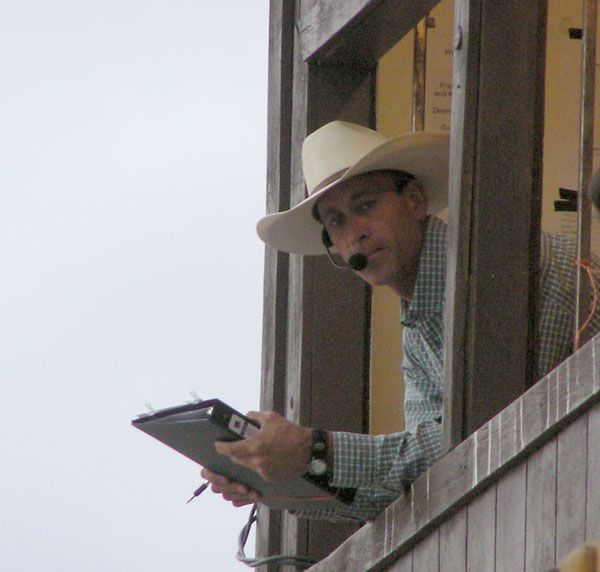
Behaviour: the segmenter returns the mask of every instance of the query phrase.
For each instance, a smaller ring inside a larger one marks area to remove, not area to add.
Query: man
[[[448,167],[448,137],[442,134],[416,133],[388,139],[375,131],[356,125],[338,121],[327,124],[305,139],[302,155],[308,198],[289,211],[266,216],[257,225],[259,236],[268,244],[288,252],[337,256],[371,286],[385,285],[400,296],[403,337],[406,431],[391,435],[363,435],[306,428],[294,424],[272,412],[249,414],[260,422],[262,430],[246,441],[217,444],[217,450],[236,462],[258,471],[266,480],[283,480],[310,472],[318,474],[326,471],[332,486],[358,488],[351,507],[334,512],[308,511],[302,517],[370,519],[403,492],[404,488],[439,458],[441,438],[443,365],[443,319],[446,265],[446,224],[432,215],[446,206]],[[540,313],[538,377],[542,377],[572,352],[571,332],[576,268],[573,244],[561,237],[542,235],[539,309]],[[212,490],[238,506],[261,500],[252,490],[203,469],[202,474],[212,485]],[[595,333],[600,327],[600,314],[595,313],[590,328]],[[322,460],[321,449],[327,452]]]

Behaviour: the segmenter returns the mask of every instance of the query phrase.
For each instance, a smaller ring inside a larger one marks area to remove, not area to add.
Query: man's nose
[[[365,239],[368,235],[368,225],[366,220],[362,217],[358,216],[354,216],[349,219],[347,225],[347,240],[352,244],[359,242]]]

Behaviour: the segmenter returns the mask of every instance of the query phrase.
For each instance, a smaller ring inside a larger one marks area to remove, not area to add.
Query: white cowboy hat
[[[321,238],[322,225],[314,219],[312,212],[313,206],[325,193],[340,183],[360,174],[381,169],[400,170],[410,172],[429,192],[429,213],[437,214],[447,206],[447,197],[449,158],[449,138],[447,134],[422,132],[404,134],[390,139],[374,130],[347,122],[333,121],[316,130],[305,139],[302,149],[302,162],[308,197],[290,210],[265,216],[257,224],[257,233],[263,241],[279,250],[307,255],[327,254]]]

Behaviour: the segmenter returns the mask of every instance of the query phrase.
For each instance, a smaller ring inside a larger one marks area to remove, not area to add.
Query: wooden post
[[[267,213],[276,212],[290,208],[290,180],[289,171],[291,147],[291,100],[290,96],[293,74],[293,50],[294,16],[293,3],[286,0],[270,0],[269,49],[268,123],[267,136]],[[262,373],[260,410],[271,410],[285,414],[285,370],[287,346],[288,297],[288,256],[266,246],[265,257],[263,310]],[[263,505],[259,505],[256,539],[256,556],[266,556],[281,553],[281,511],[269,509]],[[279,567],[273,564],[261,567],[263,572],[275,572]]]
[[[596,46],[597,0],[583,0],[583,13],[584,21],[583,32],[582,55],[581,117],[580,138],[579,169],[579,189],[577,205],[578,212],[577,223],[577,259],[583,261],[589,259],[591,250],[591,203],[588,190],[592,174],[594,129]],[[580,267],[577,273],[577,283],[575,305],[574,337],[576,349],[589,339],[585,332],[580,333],[589,313],[591,298],[591,289],[587,273],[584,268]]]
[[[454,74],[449,201],[449,249],[445,328],[446,353],[444,399],[444,452],[452,447],[518,396],[530,385],[534,361],[534,329],[533,313],[538,265],[544,87],[543,76],[546,29],[546,0],[522,3],[505,0],[456,0]]]

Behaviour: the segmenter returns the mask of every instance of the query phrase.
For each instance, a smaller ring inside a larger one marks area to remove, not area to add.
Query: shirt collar
[[[401,323],[405,326],[410,326],[417,320],[425,318],[443,311],[445,292],[447,249],[446,242],[447,227],[446,223],[436,217],[430,216],[427,222],[413,296],[411,301],[401,300]]]

